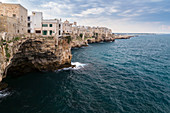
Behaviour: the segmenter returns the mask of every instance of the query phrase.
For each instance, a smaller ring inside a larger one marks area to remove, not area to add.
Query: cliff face
[[[15,76],[19,76],[29,72],[36,71],[52,71],[65,67],[70,67],[71,65],[71,61],[72,57],[71,52],[71,44],[69,44],[67,39],[62,38],[61,40],[60,37],[57,41],[57,43],[54,39],[36,38],[24,39],[17,41],[4,44],[5,45],[2,44],[0,48],[0,78],[4,78],[7,75]]]
[[[134,36],[126,35],[117,35],[111,34],[113,35],[108,35],[107,37],[104,35],[99,35],[92,38],[93,37],[87,38],[81,38],[80,40],[80,38],[78,35],[77,37],[79,37],[79,38],[76,38],[76,36],[75,36],[71,36],[74,37],[72,41],[71,42],[71,46],[72,48],[76,47],[89,46],[87,45],[91,43],[106,42],[112,42],[116,40],[117,39],[128,39]],[[84,36],[87,37],[89,36]]]
[[[12,39],[10,37],[6,38],[5,39],[2,35],[0,38],[0,81],[8,75],[15,76],[19,76],[29,72],[36,71],[52,71],[66,67],[70,67],[71,65],[71,61],[72,57],[71,52],[71,48],[84,46],[88,46],[88,43],[94,43],[104,41],[108,42],[109,41],[113,41],[116,39],[127,39],[133,36],[117,36],[113,35],[106,37],[105,37],[101,35],[94,38],[76,38],[72,40],[71,41],[71,37],[67,38],[69,37],[56,39],[52,38],[35,38],[37,37],[31,38],[19,38],[17,37],[11,40],[8,39]]]
[[[73,48],[77,47],[88,46],[88,44],[87,40],[82,41],[84,40],[73,40],[71,43],[71,47]]]
[[[77,47],[88,46],[89,43],[96,43],[105,41],[106,42],[114,41],[115,39],[114,35],[110,35],[107,37],[100,35],[93,38],[92,37],[88,38],[87,39],[88,36],[87,35],[83,36],[87,38],[82,38],[84,37],[80,38],[79,36],[76,37],[75,35],[75,38],[73,38],[72,42],[71,40],[71,46],[72,48]],[[73,37],[74,37],[73,35],[72,38]]]

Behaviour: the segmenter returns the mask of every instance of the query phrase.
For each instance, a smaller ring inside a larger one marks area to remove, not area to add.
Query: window
[[[21,21],[23,21],[23,16],[21,16]]]
[[[28,17],[28,21],[30,21],[30,17]]]
[[[59,29],[61,29],[61,24],[59,24]]]
[[[35,32],[39,34],[41,33],[41,30],[36,30]]]
[[[53,25],[51,24],[48,25],[51,27],[53,27]]]
[[[29,31],[28,29],[28,33],[31,33],[30,29]]]
[[[61,31],[59,29],[59,35],[61,35]]]
[[[42,24],[42,27],[48,27],[48,24]]]
[[[50,35],[52,35],[53,31],[51,29],[50,31]]]
[[[43,30],[43,35],[47,35],[47,30]]]
[[[3,14],[0,15],[3,16]]]
[[[28,27],[30,27],[30,23],[28,23]]]
[[[16,17],[16,14],[13,14],[13,17]]]

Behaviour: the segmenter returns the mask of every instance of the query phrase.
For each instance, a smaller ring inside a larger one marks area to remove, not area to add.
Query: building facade
[[[62,22],[60,20],[56,19],[50,19],[46,20],[43,20],[42,23],[42,36],[53,36],[57,35],[59,37],[63,36],[62,35]]]
[[[32,15],[30,16],[28,16],[28,33],[35,33],[41,35],[42,28],[42,24],[43,16],[42,12],[32,12]]]
[[[1,19],[4,19],[1,21],[6,21],[3,26],[6,26],[6,30],[3,31],[7,31],[10,34],[23,34],[27,33],[27,9],[22,6],[19,4],[14,4],[0,3],[0,13]],[[9,26],[13,26],[12,28],[14,27],[15,29],[14,28],[12,32],[10,29],[11,29]]]
[[[63,35],[67,34],[66,35],[72,34],[72,25],[74,24],[70,23],[69,22],[68,20],[67,20],[63,22]]]

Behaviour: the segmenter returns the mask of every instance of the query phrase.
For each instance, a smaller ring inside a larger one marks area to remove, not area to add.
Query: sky
[[[111,28],[114,33],[170,33],[170,0],[0,0],[1,2],[6,3],[18,3],[28,9],[30,15],[32,11],[36,11],[43,12],[43,15],[44,19],[49,19],[53,18],[62,19],[62,21],[66,20],[66,19],[70,21],[70,22],[74,22],[74,21],[78,22],[78,25],[93,26],[99,26]]]

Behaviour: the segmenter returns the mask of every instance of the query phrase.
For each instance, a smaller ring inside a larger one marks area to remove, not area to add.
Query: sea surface
[[[114,42],[90,44],[88,47],[77,48],[72,50],[73,58],[71,63],[77,66],[76,68],[68,68],[54,72],[31,73],[18,78],[7,78],[2,82],[8,83],[8,88],[3,91],[0,91],[0,113],[170,113],[170,35],[162,34],[158,35],[142,35],[125,40],[121,39]]]

